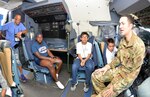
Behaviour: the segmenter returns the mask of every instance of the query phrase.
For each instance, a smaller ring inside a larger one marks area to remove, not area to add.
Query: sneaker
[[[74,84],[72,84],[71,87],[71,91],[75,91],[76,87],[78,83]]]
[[[57,81],[56,84],[58,87],[58,88],[63,89],[64,89],[64,88],[63,84],[59,81]]]
[[[26,82],[27,80],[27,79],[22,73],[20,77],[20,78],[22,82]]]
[[[14,81],[10,87],[16,87],[16,83]]]
[[[89,84],[84,84],[84,92],[88,92],[89,88]]]
[[[12,97],[12,92],[10,88],[7,88],[6,95],[9,95],[7,96]]]

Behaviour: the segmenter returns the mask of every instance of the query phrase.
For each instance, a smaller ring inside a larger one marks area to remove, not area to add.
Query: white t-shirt
[[[106,54],[107,64],[111,63],[111,62],[115,56],[116,52],[117,52],[117,48],[115,46],[114,49],[111,53],[108,49],[107,47],[106,52]]]
[[[84,44],[81,43],[83,42],[80,42],[76,44],[76,47],[77,51],[76,49],[76,54],[81,54],[82,59],[83,58],[85,58],[89,55],[87,54],[91,54],[92,48],[92,44],[88,42],[84,45]]]

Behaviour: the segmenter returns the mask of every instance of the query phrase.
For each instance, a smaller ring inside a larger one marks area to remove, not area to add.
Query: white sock
[[[58,74],[56,74],[56,78],[58,79]]]
[[[11,86],[15,87],[16,85],[16,83],[14,81]]]

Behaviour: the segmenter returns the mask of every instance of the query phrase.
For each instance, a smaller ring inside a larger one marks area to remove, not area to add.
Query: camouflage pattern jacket
[[[118,87],[119,85],[121,89],[122,87],[127,88],[131,85],[138,75],[140,71],[141,67],[143,63],[143,61],[145,54],[145,46],[143,42],[138,36],[133,33],[132,32],[132,36],[130,40],[130,41],[127,42],[125,39],[126,38],[121,39],[117,54],[117,55],[114,59],[110,64],[106,64],[108,65],[112,68],[110,69],[117,69],[115,70],[117,75],[119,74],[123,79],[124,79],[122,83],[118,83]],[[115,89],[119,88],[119,87],[113,88]]]

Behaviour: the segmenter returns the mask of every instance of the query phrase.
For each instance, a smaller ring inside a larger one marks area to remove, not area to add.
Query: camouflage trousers
[[[96,95],[95,97],[102,97],[102,93],[108,89],[109,89],[110,84],[113,85],[114,95],[113,93],[112,97],[115,97],[119,95],[120,93],[128,88],[128,81],[127,83],[121,75],[120,77],[119,70],[115,69],[111,69],[109,70],[103,75],[101,74],[103,73],[96,74],[94,71],[92,74],[92,82]],[[103,83],[108,82],[110,83],[106,86],[105,85],[105,84]]]

